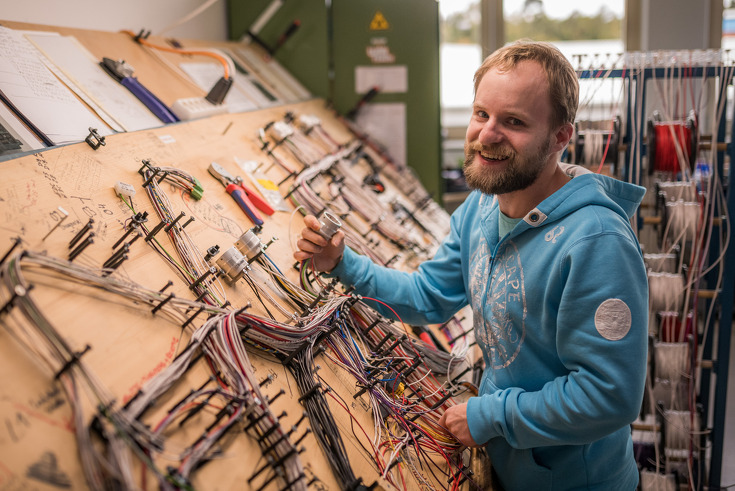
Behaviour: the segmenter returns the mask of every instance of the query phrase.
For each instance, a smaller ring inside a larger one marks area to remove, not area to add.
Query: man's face
[[[503,194],[524,189],[533,184],[541,171],[555,156],[551,149],[556,138],[550,124],[552,110],[548,94],[548,83],[540,65],[535,62],[523,61],[510,71],[502,72],[492,69],[485,73],[478,86],[473,107],[473,114],[466,133],[464,171],[468,186],[488,194]]]

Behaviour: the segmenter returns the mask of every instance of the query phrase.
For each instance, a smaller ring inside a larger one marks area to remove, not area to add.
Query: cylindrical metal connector
[[[238,251],[244,255],[250,260],[259,253],[262,251],[262,245],[260,240],[256,234],[252,230],[248,230],[239,238],[235,245]]]
[[[247,258],[239,251],[235,247],[231,247],[222,254],[216,261],[217,266],[220,268],[231,282],[235,282],[241,277],[248,266]]]
[[[321,226],[318,232],[321,235],[328,241],[332,238],[341,227],[342,226],[341,222],[338,217],[331,213],[326,210],[319,219]]]

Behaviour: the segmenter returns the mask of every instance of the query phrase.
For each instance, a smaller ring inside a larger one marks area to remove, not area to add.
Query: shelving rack
[[[717,303],[719,314],[710,319],[711,325],[703,331],[710,334],[699,342],[703,345],[699,393],[697,398],[702,408],[702,427],[711,429],[708,433],[711,443],[708,489],[720,489],[721,483],[731,338],[733,319],[733,299],[735,295],[735,245],[731,239],[727,244],[721,267],[724,271],[722,286],[719,292],[715,292],[709,301]],[[697,66],[646,67],[634,70],[621,68],[580,70],[579,79],[592,79],[604,76],[610,78],[624,79],[626,85],[626,129],[621,139],[625,149],[625,162],[617,174],[621,179],[636,183],[642,182],[640,174],[634,175],[630,164],[637,151],[642,157],[646,156],[645,125],[641,124],[636,135],[631,134],[634,104],[638,103],[645,111],[648,83],[656,78],[668,76],[693,79],[705,77],[717,80],[717,97],[713,104],[715,108],[727,95],[727,88],[733,84],[733,70],[724,70],[720,67],[704,64]],[[735,160],[735,124],[726,120],[729,111],[725,110],[717,128],[716,142],[725,142],[729,135],[726,150],[717,150],[717,170],[720,176],[725,176],[725,156],[729,157],[730,167],[725,184],[727,217],[735,217],[735,176],[732,170],[732,164]],[[714,214],[723,218],[710,226],[730,227],[725,221],[722,209],[716,209]],[[712,291],[715,287],[715,274],[711,271],[706,277],[707,287]],[[721,245],[712,241],[708,252],[710,259],[716,257],[716,249]],[[650,60],[657,54],[650,53],[634,53],[628,57],[643,56]],[[635,92],[641,83],[641,101],[635,101]],[[703,336],[698,328],[698,335]]]

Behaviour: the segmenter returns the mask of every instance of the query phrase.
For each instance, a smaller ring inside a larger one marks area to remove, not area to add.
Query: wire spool
[[[688,371],[689,361],[689,347],[688,343],[676,343],[654,342],[655,371],[654,379],[661,380],[668,380],[672,382],[678,382]]]
[[[652,471],[642,470],[640,474],[641,482],[641,491],[677,491],[677,485],[675,477],[673,474],[660,474]]]
[[[677,255],[672,253],[646,253],[643,257],[647,268],[649,271],[659,273],[675,273],[677,266]]]
[[[657,195],[663,198],[664,203],[681,200],[688,202],[696,202],[698,195],[695,181],[656,181]]]
[[[695,118],[692,113],[685,121],[673,121],[667,122],[657,121],[657,112],[648,120],[647,131],[648,172],[650,176],[654,171],[663,172],[673,175],[678,175],[687,167],[691,173],[693,171],[698,147],[698,139]],[[680,162],[683,156],[684,162]],[[679,152],[676,150],[679,145]]]
[[[674,311],[680,311],[683,303],[684,285],[684,277],[680,274],[662,273],[648,272],[650,308],[651,312]]]
[[[671,311],[657,312],[658,328],[658,339],[663,342],[670,343],[682,342],[686,340],[686,336],[692,330],[692,313],[687,314],[686,321],[681,322],[679,312]]]
[[[665,207],[664,222],[664,229],[669,228],[669,237],[673,238],[677,242],[682,240],[686,242],[695,240],[697,232],[697,227],[700,216],[700,205],[696,202],[686,202],[682,200],[671,202],[667,202]]]
[[[691,419],[691,415],[690,411],[664,410],[664,420],[666,425],[665,438],[665,446],[667,455],[671,454],[670,450],[688,450],[689,448],[692,431]],[[695,412],[695,427],[698,428],[698,419]]]
[[[616,116],[613,120],[591,121],[575,121],[574,152],[574,163],[579,165],[590,166],[600,165],[600,163],[608,163],[617,164],[619,159],[620,125],[620,117]]]

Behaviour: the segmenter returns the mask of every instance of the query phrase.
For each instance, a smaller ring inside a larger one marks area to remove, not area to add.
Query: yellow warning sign
[[[370,30],[385,30],[389,29],[389,24],[381,11],[377,11],[374,16],[370,24]]]

